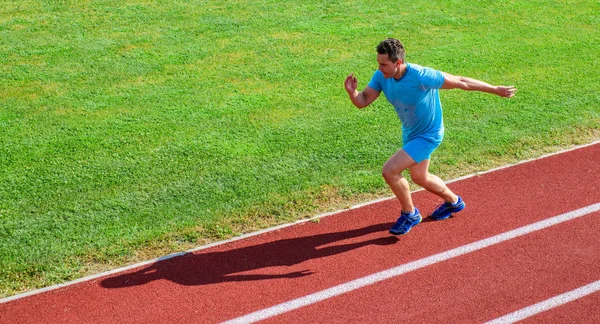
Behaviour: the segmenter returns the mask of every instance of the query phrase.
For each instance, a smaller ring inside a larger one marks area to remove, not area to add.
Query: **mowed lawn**
[[[374,198],[392,195],[381,177],[381,164],[401,146],[400,122],[383,96],[366,110],[358,110],[349,102],[342,83],[349,73],[355,73],[362,90],[377,67],[375,46],[386,37],[400,38],[407,48],[407,61],[452,73],[519,88],[513,99],[455,90],[442,92],[446,129],[445,141],[432,158],[432,171],[446,180],[600,139],[600,58],[600,1],[565,1],[341,1],[187,1],[115,0],[83,1],[4,0],[0,6],[0,297],[38,288],[273,225],[345,207]]]

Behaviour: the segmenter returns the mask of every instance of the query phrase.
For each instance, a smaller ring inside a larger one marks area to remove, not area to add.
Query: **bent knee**
[[[398,170],[387,164],[385,164],[382,169],[382,177],[387,181],[392,181],[401,178],[403,178],[402,173],[403,170],[398,171]]]
[[[392,179],[394,176],[390,169],[384,166],[382,170],[382,177],[386,180]]]

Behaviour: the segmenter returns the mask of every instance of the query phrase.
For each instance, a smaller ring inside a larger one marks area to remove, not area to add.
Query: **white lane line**
[[[267,308],[224,322],[224,324],[243,323],[252,323],[272,317],[334,297],[367,286],[392,278],[444,261],[466,254],[546,228],[595,212],[600,211],[600,202],[580,209],[569,212],[522,227],[494,236],[424,258],[386,270],[333,287],[302,297]]]
[[[485,324],[497,324],[514,323],[522,320],[537,314],[551,309],[584,297],[595,292],[600,291],[600,279],[598,281],[557,296],[551,298],[498,318],[494,320],[486,322]]]

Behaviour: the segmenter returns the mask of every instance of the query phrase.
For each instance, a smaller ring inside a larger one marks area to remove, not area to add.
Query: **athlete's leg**
[[[414,211],[414,207],[411,196],[409,184],[406,178],[402,176],[402,172],[415,164],[415,161],[401,148],[386,161],[383,167],[382,174],[385,180],[399,201],[403,212],[411,213]]]
[[[420,162],[409,167],[411,178],[414,182],[422,187],[428,191],[437,195],[443,199],[447,202],[453,203],[458,200],[458,196],[449,189],[443,181],[443,180],[436,176],[428,172],[430,160],[428,159]]]

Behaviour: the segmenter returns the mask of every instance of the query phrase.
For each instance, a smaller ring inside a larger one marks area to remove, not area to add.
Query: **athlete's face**
[[[398,73],[399,74],[401,63],[402,65],[402,60],[398,59],[396,62],[392,62],[389,58],[389,54],[378,54],[377,57],[377,61],[379,65],[379,69],[383,74],[385,78],[395,77]]]

